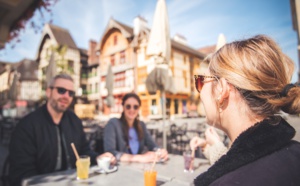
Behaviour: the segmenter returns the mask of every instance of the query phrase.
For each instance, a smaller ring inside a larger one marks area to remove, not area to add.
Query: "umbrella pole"
[[[166,104],[165,91],[163,90],[161,91],[162,105],[162,113],[163,129],[163,148],[166,149],[167,149],[166,134]]]

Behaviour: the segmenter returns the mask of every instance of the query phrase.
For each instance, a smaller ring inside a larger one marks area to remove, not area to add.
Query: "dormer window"
[[[114,35],[114,45],[117,45],[118,39],[117,35]]]

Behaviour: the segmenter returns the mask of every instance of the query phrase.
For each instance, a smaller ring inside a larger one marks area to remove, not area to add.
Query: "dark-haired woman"
[[[146,128],[145,123],[139,120],[139,110],[141,105],[141,101],[139,97],[134,93],[128,93],[123,97],[122,102],[123,110],[121,118],[114,118],[110,119],[105,127],[104,132],[104,148],[105,152],[110,152],[115,156],[118,161],[129,162],[139,162],[144,163],[151,162],[155,159],[155,155],[158,160],[167,160],[168,154],[165,149],[159,149],[153,140],[151,136]]]

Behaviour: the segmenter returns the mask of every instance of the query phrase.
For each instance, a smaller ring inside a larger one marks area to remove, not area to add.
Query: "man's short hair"
[[[50,81],[48,81],[48,85],[47,83],[48,88],[51,87],[53,87],[55,83],[56,80],[58,79],[62,79],[71,80],[69,81],[74,82],[73,78],[69,75],[64,73],[60,73],[62,74],[59,74],[50,79]]]

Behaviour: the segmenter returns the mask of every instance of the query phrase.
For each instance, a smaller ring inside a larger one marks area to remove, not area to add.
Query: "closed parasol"
[[[163,121],[163,147],[166,148],[166,134],[165,125],[166,109],[166,105],[165,92],[176,93],[176,90],[174,86],[173,79],[170,72],[169,65],[170,56],[171,48],[170,34],[168,18],[167,9],[166,5],[165,0],[158,0],[157,3],[152,27],[148,42],[146,54],[152,58],[155,63],[155,66],[148,76],[146,80],[146,88],[150,94],[155,94],[158,89],[161,94],[162,113]]]
[[[105,87],[107,90],[107,94],[106,103],[108,107],[113,107],[115,103],[114,100],[113,93],[114,79],[114,75],[112,70],[112,66],[110,65],[109,65],[106,77],[106,83]]]

